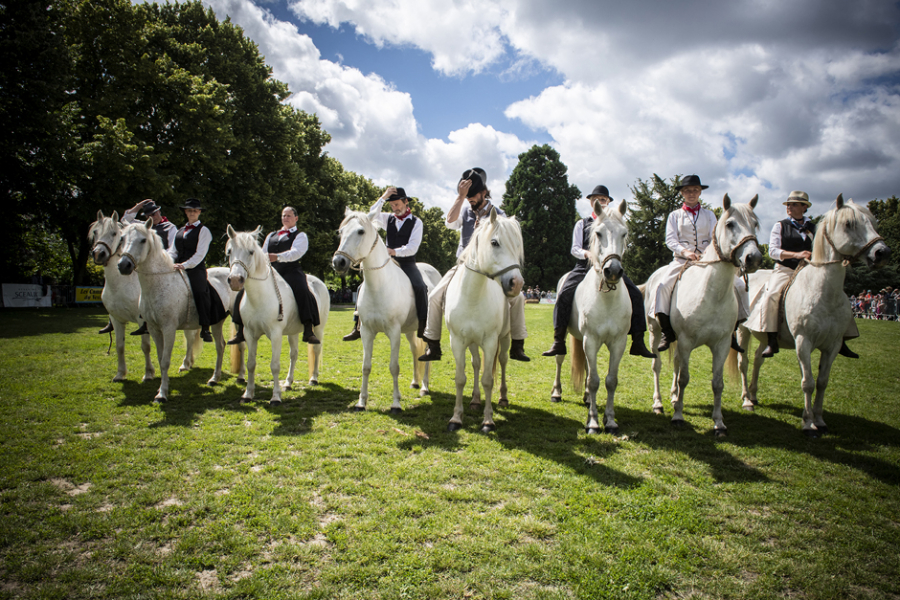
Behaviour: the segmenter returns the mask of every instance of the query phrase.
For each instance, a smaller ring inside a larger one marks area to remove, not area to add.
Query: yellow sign
[[[100,303],[101,301],[102,287],[76,287],[76,295],[75,299],[76,303]]]

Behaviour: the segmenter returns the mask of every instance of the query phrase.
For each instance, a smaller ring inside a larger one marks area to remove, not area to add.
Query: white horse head
[[[367,257],[380,239],[376,226],[373,221],[367,213],[352,210],[347,208],[345,212],[345,217],[339,228],[340,240],[339,247],[332,258],[332,265],[337,274],[345,274],[351,267],[355,268]]]
[[[811,258],[814,263],[826,262],[836,259],[840,259],[848,263],[862,258],[867,266],[882,267],[890,260],[891,250],[877,233],[875,219],[867,208],[849,201],[845,202],[841,193],[836,200],[836,208],[829,211],[823,216],[814,239],[814,244]]]
[[[753,273],[761,266],[763,257],[759,249],[756,234],[759,228],[758,220],[753,210],[758,202],[758,195],[754,196],[748,204],[732,204],[730,198],[727,193],[723,199],[724,212],[716,224],[713,242],[705,251],[702,260],[711,262],[717,259],[723,261],[730,262],[744,273]]]
[[[259,243],[259,239],[262,229],[261,225],[251,232],[236,232],[229,223],[226,228],[229,239],[226,245],[225,251],[229,261],[230,271],[227,280],[232,290],[237,292],[241,290],[247,277],[262,279],[266,277],[269,266],[269,262]]]
[[[147,222],[132,223],[125,228],[122,234],[123,238],[122,257],[119,261],[118,266],[119,272],[124,275],[129,275],[150,257],[157,257],[167,262],[168,270],[172,270],[174,263],[163,247],[161,239],[152,228],[152,220],[147,218]]]
[[[524,267],[524,247],[520,225],[515,218],[498,216],[496,209],[492,208],[489,221],[481,223],[473,234],[473,238],[460,257],[458,262],[470,269],[497,281],[501,284],[504,294],[508,297],[516,297],[524,285],[523,271]]]
[[[621,261],[626,248],[628,230],[624,217],[628,205],[624,201],[619,204],[618,210],[609,207],[605,208],[596,200],[592,207],[596,218],[591,227],[589,253],[591,261],[603,279],[609,283],[616,284],[625,273]]]
[[[123,226],[118,219],[118,215],[115,210],[111,217],[105,217],[101,211],[97,212],[97,220],[90,226],[88,238],[92,246],[91,255],[93,262],[100,266],[106,266],[110,259],[118,252],[122,239]]]

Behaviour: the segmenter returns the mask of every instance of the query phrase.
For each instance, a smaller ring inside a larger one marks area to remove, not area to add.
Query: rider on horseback
[[[544,352],[542,356],[566,355],[566,336],[576,289],[583,280],[591,267],[588,260],[590,226],[598,215],[592,214],[592,216],[578,221],[574,226],[571,252],[578,261],[575,267],[569,274],[562,288],[558,292],[553,318],[554,326],[554,342],[550,349]],[[631,327],[629,333],[632,337],[631,355],[654,358],[654,354],[647,349],[642,336],[647,328],[642,293],[624,273],[622,278],[628,291],[632,306]],[[597,185],[587,199],[593,202],[595,198],[605,208],[612,199],[606,186]]]
[[[668,215],[666,227],[666,245],[673,251],[673,259],[655,291],[651,290],[651,300],[650,313],[656,316],[662,330],[662,340],[657,349],[660,352],[667,350],[676,337],[669,318],[671,298],[676,283],[687,261],[698,261],[713,239],[717,218],[712,211],[702,207],[700,201],[701,191],[710,187],[701,184],[700,178],[696,175],[687,175],[675,189],[680,192],[684,200],[683,206]],[[740,277],[735,277],[734,288],[738,303],[738,324],[748,317],[748,300],[744,282]],[[740,353],[744,351],[737,343],[736,338],[733,333],[731,347]]]
[[[297,224],[299,215],[295,207],[286,206],[281,213],[282,229],[267,236],[262,246],[263,252],[268,254],[268,258],[272,266],[282,277],[292,290],[298,308],[298,317],[304,328],[301,341],[311,344],[321,343],[312,329],[320,324],[318,306],[315,297],[309,289],[306,276],[301,267],[300,260],[309,248],[308,238],[305,233],[298,231]],[[226,343],[232,346],[245,341],[239,307],[245,291],[241,290],[235,298],[232,313],[232,321],[236,328],[235,336]]]
[[[452,230],[461,230],[460,241],[457,252],[457,258],[461,255],[471,239],[482,218],[489,217],[491,208],[495,209],[500,216],[507,216],[500,208],[493,206],[490,200],[490,191],[486,186],[486,172],[479,168],[465,170],[458,185],[458,196],[447,215],[445,225]],[[440,360],[442,353],[440,343],[446,289],[460,265],[455,265],[444,276],[428,297],[428,318],[423,338],[428,344],[427,352],[418,359],[424,361]],[[524,341],[527,336],[524,312],[524,295],[520,294],[509,300],[511,334],[512,339],[508,358],[520,361],[527,362],[531,359],[524,354]],[[464,207],[464,200],[468,200]]]

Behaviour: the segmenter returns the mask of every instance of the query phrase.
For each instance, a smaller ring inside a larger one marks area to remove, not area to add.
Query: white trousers
[[[680,272],[687,259],[676,259],[669,264],[661,277],[655,294],[651,295],[651,304],[648,314],[656,316],[659,312],[670,315],[671,305],[671,297]],[[744,281],[737,275],[734,279],[734,291],[738,306],[738,321],[745,320],[749,314],[749,296]]]

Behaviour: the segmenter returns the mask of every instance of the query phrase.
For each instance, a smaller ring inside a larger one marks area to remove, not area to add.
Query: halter
[[[717,223],[713,233],[713,245],[718,258],[717,260],[705,261],[694,261],[688,260],[682,267],[677,279],[680,279],[686,269],[694,265],[704,265],[713,264],[721,262],[727,262],[740,269],[740,275],[745,284],[745,291],[749,292],[749,285],[748,274],[742,265],[735,263],[735,255],[739,248],[751,240],[758,245],[758,240],[756,236],[752,234],[745,236],[738,244],[734,246],[728,258],[723,253],[719,245],[717,237],[718,223]]]
[[[596,271],[600,279],[600,283],[597,290],[602,293],[606,293],[611,291],[615,291],[617,288],[616,284],[611,284],[607,283],[605,276],[603,273],[603,269],[606,263],[614,259],[622,260],[621,256],[616,254],[610,254],[605,256],[599,265],[594,264],[592,268]],[[605,282],[608,285],[606,290],[602,289]],[[594,262],[593,256],[591,255],[591,261]]]
[[[184,271],[185,270],[171,270],[173,271],[151,272],[140,272],[140,274],[145,276],[156,275],[180,274],[182,279],[187,286],[189,292],[191,291],[190,284]],[[138,262],[134,256],[127,251],[123,251],[122,256],[129,259],[134,266],[134,271],[138,273]]]
[[[243,268],[247,274],[247,278],[260,281],[265,281],[274,270],[274,268],[271,263],[268,264],[269,268],[264,278],[250,276],[251,271],[244,262],[238,259],[233,259],[229,266],[233,266],[236,264]],[[279,308],[278,312],[277,321],[283,321],[283,303],[279,288],[274,274],[272,277]]]
[[[350,268],[359,272],[372,271],[378,270],[384,268],[393,258],[389,255],[386,261],[381,265],[377,267],[366,268],[359,266],[368,256],[375,247],[380,237],[376,235],[376,238],[369,250],[362,258],[355,259],[350,255],[338,249],[334,254],[335,256],[339,255],[344,257],[350,261]]]
[[[497,277],[507,272],[515,269],[524,270],[523,266],[517,263],[515,263],[500,270],[494,273],[485,272],[473,267],[466,263],[464,266],[468,269],[474,272],[485,276],[495,281]]]
[[[106,266],[111,258],[118,252],[124,242],[124,238],[120,234],[119,241],[115,250],[112,249],[106,242],[102,240],[98,240],[91,249],[92,256],[98,246],[102,246],[106,248],[109,254],[109,257],[106,262],[102,266]]]
[[[841,257],[839,260],[831,261],[824,263],[815,263],[809,262],[814,266],[818,266],[840,262],[845,267],[856,261],[874,245],[879,242],[883,242],[884,240],[880,235],[873,238],[867,243],[854,255],[845,255],[838,250],[828,233],[827,229],[823,226],[823,234],[826,240],[836,254]]]

